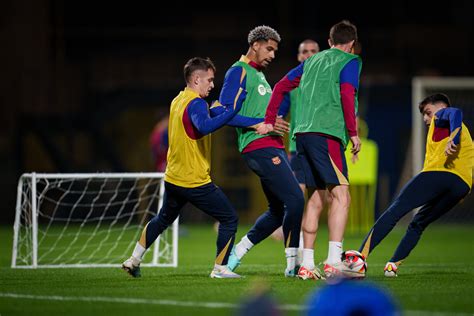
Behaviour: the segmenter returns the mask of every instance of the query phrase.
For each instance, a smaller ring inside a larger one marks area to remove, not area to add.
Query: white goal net
[[[123,261],[129,257],[145,225],[161,208],[164,190],[163,173],[55,174],[42,174],[30,173],[21,176],[18,186],[11,267],[16,268],[80,267],[119,267]],[[159,236],[145,256],[142,266],[177,266],[178,219],[174,224]]]
[[[463,115],[463,121],[473,137],[474,133],[474,77],[414,77],[412,81],[412,133],[413,137],[412,142],[412,175],[417,174],[422,169],[425,152],[427,130],[420,114],[418,107],[419,102],[429,95],[436,93],[446,93],[450,99],[452,106],[462,109]],[[474,222],[474,214],[472,211],[474,208],[474,194],[469,194],[455,209],[442,218],[446,221],[469,222]]]

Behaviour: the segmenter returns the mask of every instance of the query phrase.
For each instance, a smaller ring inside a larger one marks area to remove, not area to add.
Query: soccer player
[[[472,172],[474,156],[474,150],[471,137],[468,129],[462,122],[462,110],[451,107],[449,97],[441,92],[427,97],[419,103],[419,109],[425,123],[429,128],[426,141],[426,152],[423,170],[406,184],[398,196],[376,222],[364,240],[359,250],[366,258],[373,250],[389,233],[400,219],[409,212],[416,208],[421,206],[421,208],[412,219],[405,234],[392,257],[385,266],[384,271],[385,276],[390,277],[397,276],[398,267],[403,259],[407,257],[417,244],[425,228],[431,223],[449,211],[469,193],[472,186]]]
[[[343,236],[347,220],[350,202],[349,185],[344,151],[349,141],[352,143],[352,152],[354,156],[360,151],[361,143],[356,129],[357,95],[361,65],[361,58],[351,53],[357,40],[357,30],[354,24],[347,21],[341,21],[330,28],[329,41],[330,49],[321,52],[312,56],[293,69],[276,84],[266,112],[265,123],[258,127],[257,132],[263,134],[273,131],[276,117],[285,94],[299,86],[301,91],[301,102],[295,113],[294,135],[296,139],[298,160],[304,162],[307,167],[303,170],[306,183],[312,182],[320,189],[328,189],[332,200],[328,216],[329,238],[329,247],[328,256],[325,262],[324,271],[328,277],[343,274],[345,267],[341,260]],[[303,267],[310,271],[314,268],[314,258],[307,260],[303,259]]]
[[[298,272],[298,277],[302,279],[316,279],[320,272],[316,270],[314,262],[314,247],[319,219],[319,217],[323,209],[326,196],[326,190],[325,186],[318,187],[315,183],[311,182],[307,183],[303,170],[311,168],[307,165],[305,160],[300,160],[296,153],[296,142],[293,136],[294,134],[295,121],[297,109],[301,105],[300,88],[290,91],[290,112],[295,114],[291,116],[290,124],[289,143],[289,149],[291,157],[290,163],[296,178],[301,188],[305,193],[307,189],[312,189],[307,202],[302,221],[302,232],[303,238],[300,242],[300,253],[298,255],[301,262],[301,267]],[[320,51],[319,44],[312,39],[308,39],[299,44],[297,59],[301,63],[307,59]]]
[[[184,67],[184,75],[187,87],[172,101],[169,120],[169,145],[165,175],[165,189],[163,206],[158,214],[145,227],[131,257],[124,262],[122,266],[124,270],[134,277],[140,277],[140,262],[146,251],[162,232],[174,222],[183,206],[188,202],[220,222],[217,240],[217,253],[213,270],[210,275],[211,278],[236,278],[241,277],[227,268],[228,257],[233,245],[238,222],[238,218],[235,210],[220,188],[213,184],[210,175],[211,138],[209,134],[226,124],[240,109],[245,92],[235,99],[234,103],[226,107],[221,114],[212,118],[209,115],[209,106],[203,98],[207,97],[214,86],[214,79],[215,67],[211,60],[196,57],[189,60]]]
[[[219,101],[223,106],[230,106],[239,95],[241,89],[246,90],[247,94],[238,115],[227,124],[237,126],[238,146],[243,158],[250,169],[260,177],[261,184],[269,205],[268,210],[261,215],[251,229],[234,248],[229,259],[228,266],[231,270],[235,270],[243,256],[254,246],[272,234],[279,226],[283,226],[285,252],[287,260],[285,275],[294,277],[297,273],[296,258],[301,226],[301,221],[304,205],[304,197],[293,174],[284,148],[283,137],[279,134],[258,135],[251,127],[255,127],[262,123],[271,93],[271,88],[262,71],[274,60],[280,39],[279,34],[273,29],[267,26],[259,26],[250,31],[248,38],[249,48],[246,54],[227,71]]]
[[[320,215],[324,206],[324,202],[326,197],[326,189],[323,185],[319,190],[314,182],[306,184],[303,169],[309,169],[304,160],[300,162],[296,154],[296,143],[293,137],[296,115],[291,114],[290,119],[289,146],[290,158],[290,165],[301,188],[305,195],[307,187],[312,189],[308,199],[303,217],[302,226],[302,235],[305,238],[300,237],[300,245],[298,255],[298,259],[304,261],[305,257],[307,262],[302,263],[303,268],[299,270],[299,277],[303,279],[314,279],[316,275],[312,272],[316,269],[314,263],[314,242],[316,238],[317,228]],[[299,44],[297,58],[298,62],[303,62],[307,59],[320,51],[319,43],[311,39],[307,39]],[[289,94],[290,102],[288,103],[290,113],[296,113],[298,107],[300,102],[300,88],[292,90]],[[274,234],[282,235],[281,227]],[[287,99],[288,93],[285,97]]]

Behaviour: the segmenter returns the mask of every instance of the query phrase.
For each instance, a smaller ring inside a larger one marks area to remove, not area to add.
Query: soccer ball
[[[355,250],[348,250],[342,253],[342,261],[344,265],[345,265],[347,269],[344,273],[347,277],[352,278],[361,279],[359,278],[364,278],[367,270],[367,264],[363,255],[359,252]]]

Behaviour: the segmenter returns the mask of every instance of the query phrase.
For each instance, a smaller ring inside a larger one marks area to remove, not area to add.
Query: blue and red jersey
[[[440,110],[435,113],[435,118],[433,121],[435,125],[433,133],[433,141],[437,142],[441,140],[451,136],[454,144],[458,145],[460,142],[460,138],[462,126],[462,117],[463,119],[462,111],[456,108],[449,107]]]
[[[340,74],[340,85],[341,101],[343,108],[344,119],[345,121],[349,136],[357,136],[357,129],[355,109],[355,96],[359,86],[359,62],[357,59],[353,59],[345,65]],[[299,86],[302,75],[303,76],[305,60],[302,63],[288,72],[286,76],[281,79],[275,86],[272,94],[272,98],[268,108],[265,120],[265,123],[274,124],[273,117],[276,117],[275,113],[285,107],[286,105],[285,95],[292,90]]]
[[[232,66],[227,72],[225,76],[224,82],[219,99],[219,103],[224,106],[229,106],[235,103],[236,96],[238,95],[240,88],[245,90],[246,84],[246,71],[240,66]],[[263,148],[271,147],[280,148],[284,148],[283,137],[270,135],[269,136],[258,139],[248,144],[242,152],[244,153]],[[263,122],[264,118],[257,118],[244,116],[237,114],[226,124],[230,126],[243,128],[250,127]],[[286,98],[281,107],[278,115],[285,116],[289,109],[289,98]],[[211,106],[211,115],[217,115],[221,113],[223,107],[215,106]],[[253,61],[249,61],[248,64],[259,71],[261,71],[262,67]]]
[[[186,132],[191,138],[195,139],[211,133],[226,124],[229,118],[234,114],[234,110],[238,111],[246,94],[241,97],[236,99],[232,107],[222,107],[219,115],[210,116],[209,107],[208,103],[203,98],[197,98],[191,101],[186,108],[184,115],[183,121]]]

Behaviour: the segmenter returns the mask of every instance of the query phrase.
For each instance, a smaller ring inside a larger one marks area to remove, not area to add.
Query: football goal
[[[18,184],[11,268],[103,267],[120,267],[122,262],[130,256],[144,226],[161,208],[164,190],[164,173],[118,173],[62,174],[28,173],[21,176]],[[144,257],[143,266],[177,267],[178,218],[155,242]]]

